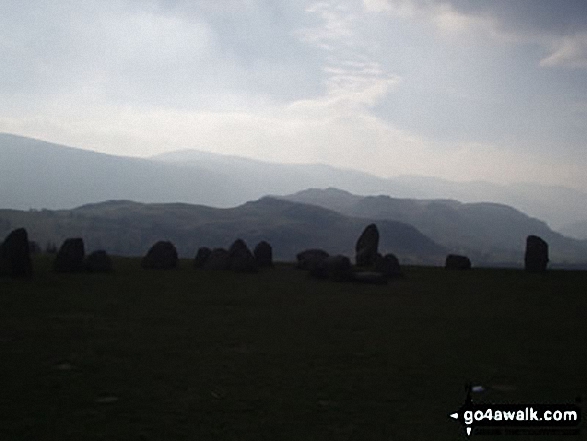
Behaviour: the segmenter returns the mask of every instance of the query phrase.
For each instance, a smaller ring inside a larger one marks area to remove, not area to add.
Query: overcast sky
[[[184,147],[282,162],[321,162],[387,176],[411,174],[443,177],[454,180],[486,179],[497,183],[537,181],[587,190],[587,4],[582,0],[358,0],[354,1],[250,0],[1,0],[0,13],[0,130],[112,154],[147,156]]]

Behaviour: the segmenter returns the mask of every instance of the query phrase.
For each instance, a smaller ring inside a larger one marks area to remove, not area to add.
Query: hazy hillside
[[[286,197],[287,200],[309,203],[331,209],[350,216],[394,220],[413,225],[436,242],[455,252],[468,254],[477,262],[497,262],[512,261],[521,262],[526,238],[529,234],[535,234],[544,238],[550,245],[551,260],[561,262],[587,262],[587,247],[585,243],[566,237],[551,230],[544,222],[530,217],[506,205],[490,203],[462,203],[451,200],[430,200],[398,199],[385,196],[375,196],[361,197],[336,189],[310,189]]]
[[[307,248],[319,247],[331,252],[354,256],[354,245],[361,232],[370,221],[366,219],[351,218],[320,207],[269,198],[265,198],[230,209],[222,209],[186,204],[144,204],[127,201],[112,201],[82,206],[73,210],[51,211],[30,211],[0,210],[0,235],[4,236],[13,228],[24,226],[28,230],[31,238],[43,246],[49,241],[59,244],[67,237],[80,236],[84,238],[88,251],[103,248],[114,254],[129,255],[143,255],[156,240],[169,239],[175,243],[180,254],[185,257],[193,257],[200,246],[227,247],[237,238],[243,238],[252,248],[261,240],[267,240],[272,244],[276,258],[282,260],[295,260],[295,253]],[[380,232],[380,251],[393,252],[404,262],[442,264],[445,250],[413,227],[399,222],[379,220],[377,224]]]
[[[308,165],[277,164],[238,157],[188,150],[162,154],[149,159],[141,159],[102,154],[7,134],[0,134],[0,208],[27,209],[31,208],[68,209],[88,203],[107,200],[122,199],[144,202],[179,202],[201,204],[217,207],[232,207],[269,194],[290,194],[308,188],[336,187],[361,195],[382,194],[400,198],[455,199],[465,202],[496,202],[513,206],[556,227],[587,219],[587,194],[565,188],[522,184],[505,186],[481,182],[456,183],[435,178],[415,177],[398,177],[386,179],[351,170],[343,170],[320,164]]]
[[[500,185],[488,182],[479,181],[465,182],[453,182],[437,178],[431,178],[410,176],[396,177],[392,180],[410,191],[403,193],[384,193],[394,197],[428,199],[453,199],[465,202],[492,202],[506,204],[532,216],[547,222],[551,228],[557,230],[561,227],[572,222],[583,220],[587,217],[587,193],[560,186],[549,186],[532,183],[519,183],[507,185]]]
[[[168,163],[192,165],[222,172],[239,180],[239,184],[250,188],[256,198],[269,193],[283,195],[309,188],[335,187],[360,195],[383,194],[398,198],[439,199],[453,199],[465,202],[492,202],[510,205],[532,216],[548,222],[555,229],[571,222],[585,219],[587,215],[587,193],[568,188],[525,183],[502,185],[482,181],[454,182],[438,178],[418,176],[400,176],[387,179],[352,170],[343,170],[323,165],[310,165],[276,164],[233,156],[215,154],[193,150],[183,150],[154,156],[152,159]]]
[[[171,164],[201,167],[211,171],[219,172],[231,177],[231,181],[240,187],[247,189],[251,196],[249,199],[255,199],[270,194],[287,194],[311,187],[321,187],[332,186],[342,188],[348,188],[360,194],[370,194],[390,190],[390,181],[365,173],[353,170],[340,169],[322,164],[284,164],[267,162],[235,156],[217,154],[193,150],[183,150],[157,155],[150,158],[156,161]],[[401,192],[409,189],[400,188]]]
[[[246,200],[248,193],[232,183],[231,179],[217,172],[194,166],[187,167],[142,159],[108,155],[0,133],[0,208],[29,209],[51,209],[72,208],[86,203],[114,199],[129,199],[144,202],[161,202],[194,201],[204,204],[234,206]]]
[[[587,220],[576,222],[564,226],[560,228],[560,232],[567,236],[582,240],[587,240]]]

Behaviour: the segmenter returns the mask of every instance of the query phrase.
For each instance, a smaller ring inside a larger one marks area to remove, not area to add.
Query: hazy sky
[[[556,183],[587,190],[587,3],[583,0],[358,0],[354,1],[250,0],[1,0],[0,9],[0,130],[112,154],[144,156],[185,147],[283,162],[320,162],[367,171],[382,176],[409,174],[437,176],[455,180],[485,179],[497,182],[530,181]]]

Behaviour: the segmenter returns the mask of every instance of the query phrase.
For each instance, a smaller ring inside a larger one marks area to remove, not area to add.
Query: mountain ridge
[[[393,220],[410,224],[439,244],[445,247],[451,252],[469,255],[475,261],[485,263],[500,261],[521,261],[519,250],[524,248],[526,237],[531,234],[539,235],[550,243],[552,260],[564,261],[587,262],[587,248],[586,243],[566,237],[550,229],[546,223],[504,204],[483,202],[467,203],[450,200],[420,200],[393,198],[386,195],[370,196],[359,196],[333,189],[308,189],[282,198],[287,200],[309,203],[336,211],[349,216],[381,220]]]
[[[27,229],[30,239],[36,241],[43,247],[47,242],[60,243],[66,238],[78,236],[84,238],[88,250],[105,248],[111,254],[142,256],[152,244],[159,240],[170,240],[175,243],[181,257],[193,257],[200,246],[228,248],[236,238],[242,238],[253,248],[260,240],[266,240],[273,245],[275,259],[293,261],[297,253],[308,248],[322,248],[333,254],[343,254],[353,257],[355,242],[370,220],[353,218],[316,206],[266,197],[255,201],[250,201],[235,208],[218,208],[181,203],[163,204],[148,204],[129,201],[106,201],[101,203],[87,204],[71,210],[42,210],[38,211],[0,210],[0,235],[7,235],[11,228],[23,227]],[[377,222],[380,233],[380,248],[382,252],[394,252],[405,263],[441,264],[446,250],[412,226],[399,222],[382,220]]]
[[[281,164],[254,159],[185,149],[144,158],[127,157],[89,151],[10,134],[0,134],[0,202],[3,208],[65,209],[79,206],[85,203],[114,199],[129,199],[147,203],[162,202],[181,202],[219,207],[233,207],[268,194],[287,195],[308,188],[338,187],[362,195],[383,194],[397,198],[440,199],[453,199],[465,202],[478,202],[487,201],[509,205],[545,221],[551,226],[562,226],[587,219],[587,193],[567,188],[534,184],[514,184],[507,186],[479,181],[459,183],[431,177],[400,176],[386,179],[355,170],[339,169],[325,164]]]

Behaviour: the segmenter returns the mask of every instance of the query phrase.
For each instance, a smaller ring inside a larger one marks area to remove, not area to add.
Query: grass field
[[[316,281],[285,264],[257,275],[194,271],[186,260],[179,270],[165,272],[141,270],[138,259],[116,258],[114,274],[53,274],[46,256],[35,260],[36,275],[31,281],[0,280],[0,440],[213,440],[445,440],[466,439],[459,424],[447,417],[464,403],[466,381],[490,388],[477,399],[498,402],[573,402],[577,395],[587,396],[587,272],[552,271],[542,276],[515,270],[477,269],[467,272],[450,272],[437,268],[406,267],[406,278],[381,287]]]

